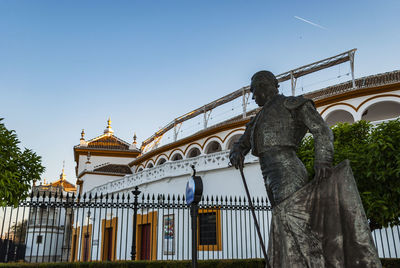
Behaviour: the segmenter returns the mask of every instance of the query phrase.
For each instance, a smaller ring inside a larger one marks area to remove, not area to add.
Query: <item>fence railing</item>
[[[141,195],[137,190],[121,194],[76,196],[68,194],[55,196],[45,192],[39,192],[22,203],[16,208],[5,207],[0,212],[0,262],[20,261],[31,262],[54,262],[108,260],[184,260],[191,259],[191,224],[190,211],[185,202],[184,196],[176,195]],[[204,198],[199,205],[197,244],[199,259],[228,259],[263,258],[247,199],[242,197],[209,196]],[[398,226],[374,231],[373,238],[381,258],[400,258],[400,231]],[[257,217],[265,244],[268,245],[268,236],[272,212],[266,199],[258,197],[253,200]]]

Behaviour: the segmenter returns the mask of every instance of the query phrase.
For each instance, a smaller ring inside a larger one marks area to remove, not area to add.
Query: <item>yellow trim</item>
[[[206,145],[208,141],[214,138],[216,138],[220,140],[221,141],[220,146],[221,144],[221,148],[222,150],[222,145],[224,141],[219,137],[215,135],[209,137],[204,141],[203,145],[202,149],[203,148],[204,151]]]
[[[332,104],[328,106],[325,108],[324,109],[320,114],[323,115],[325,111],[332,107],[340,105],[343,105],[351,107],[354,111],[357,111],[357,108],[350,104],[345,103],[341,102],[333,104]]]
[[[353,105],[341,102],[333,104],[330,105],[325,108],[324,109],[321,113],[321,115],[327,110],[332,107],[340,105],[345,105],[350,107],[357,112],[364,104],[371,100],[379,98],[390,97],[400,98],[400,96],[399,95],[389,94],[381,94],[383,95],[379,95],[371,97],[363,101],[356,107],[353,106]]]
[[[88,257],[87,261],[90,261],[91,259],[92,249],[91,245],[92,229],[92,224],[89,224],[89,226],[87,225],[83,226],[82,230],[81,245],[81,260],[84,261],[83,259],[84,253],[84,245],[85,247],[84,240],[84,236],[87,232],[89,235],[88,252]]]
[[[142,225],[149,224],[150,224],[150,230],[151,228],[150,237],[151,244],[150,247],[150,251],[151,249],[150,256],[151,260],[156,260],[157,250],[157,231],[158,219],[158,215],[157,211],[153,211],[155,212],[150,212],[147,214],[139,214],[137,215],[136,236],[136,260],[140,260],[141,250],[141,241],[142,243],[141,231]]]
[[[89,147],[84,147],[80,148],[74,147],[74,160],[76,163],[75,172],[76,170],[76,175],[78,175],[79,163],[79,156],[82,155],[87,156],[87,155],[89,151],[92,156],[106,156],[119,157],[130,158],[134,157],[135,158],[139,156],[141,152],[135,151],[120,151],[111,149],[109,150],[94,149]]]
[[[71,255],[69,256],[69,260],[73,262],[76,262],[78,259],[78,244],[80,231],[80,227],[76,227],[78,228],[73,228],[72,231],[71,251]],[[75,235],[75,239],[74,241],[74,237]]]
[[[181,154],[182,158],[185,158],[185,155],[183,151],[179,148],[172,150],[170,154],[169,155],[169,159],[171,159],[173,153],[177,151],[179,151],[183,154]]]
[[[112,228],[112,239],[111,244],[110,244],[109,240],[108,243],[107,247],[111,245],[111,251],[112,249],[111,260],[109,261],[115,261],[116,259],[116,251],[117,233],[118,221],[118,217],[115,217],[110,220],[102,219],[102,224],[101,243],[101,254],[100,256],[102,261],[107,261],[107,256],[105,256],[106,252],[104,250],[105,246],[105,236],[106,228]]]
[[[197,249],[200,251],[221,251],[222,249],[222,245],[221,224],[221,214],[220,209],[199,209],[199,215],[205,213],[216,213],[216,235],[217,243],[214,245],[200,245],[200,229],[199,218],[198,216],[197,223]]]
[[[144,171],[145,167],[145,166],[142,165],[144,164],[141,164],[137,166],[135,170],[135,173],[137,173],[140,168],[141,167],[142,167]]]
[[[150,161],[151,162],[152,162],[154,168],[156,166],[153,159],[150,159],[146,162],[145,167],[148,168],[150,167],[147,167]]]
[[[189,149],[194,148],[198,148],[196,147],[191,145],[198,145],[202,151],[203,149],[202,145],[198,144],[200,143],[194,142],[189,144],[188,145],[185,150],[184,153],[187,159],[187,153]]]
[[[224,144],[225,142],[230,135],[236,132],[241,131],[245,131],[245,128],[238,128],[240,129],[236,129],[231,131],[227,134],[223,140]]]
[[[358,106],[356,111],[358,111],[362,106],[363,105],[369,101],[373,99],[387,97],[393,97],[400,98],[400,96],[399,95],[389,94],[384,94],[382,95],[374,96],[367,99],[360,103],[359,106]]]
[[[363,88],[346,92],[341,94],[336,95],[315,101],[316,108],[317,107],[319,107],[342,101],[359,97],[365,96],[382,93],[398,90],[400,89],[400,83],[396,83],[392,84],[380,86],[378,86],[367,88]],[[307,94],[305,94],[305,97],[307,97]]]
[[[163,156],[165,156],[167,162],[169,159],[169,158],[166,154],[162,153],[163,154],[158,155],[154,161],[154,163],[157,163],[159,158]]]
[[[143,162],[136,166],[135,173],[137,173],[140,166],[142,166],[144,170],[145,169],[149,161],[153,161],[153,163],[157,163],[158,159],[164,156],[169,160],[170,160],[175,151],[179,151],[183,154],[183,158],[187,158],[187,155],[188,151],[194,147],[193,145],[195,145],[199,146],[201,151],[204,151],[204,148],[207,142],[212,138],[216,138],[220,140],[222,142],[221,146],[221,148],[223,144],[233,133],[243,131],[246,129],[244,128],[237,128],[239,129],[234,129],[231,131],[222,139],[218,136],[214,135],[210,137],[208,137],[202,145],[197,142],[194,142],[187,144],[186,148],[183,150],[179,148],[174,149],[170,152],[168,157],[165,153],[163,153],[159,154],[155,159],[148,159],[148,160],[144,162],[146,164],[143,166]],[[153,165],[156,166],[156,164]]]
[[[159,154],[181,146],[187,144],[194,142],[198,140],[223,131],[245,126],[245,124],[249,122],[250,118],[240,119],[236,121],[219,125],[217,126],[213,126],[205,130],[199,132],[193,135],[160,147],[151,151],[141,155],[127,165],[131,166],[138,165],[143,162],[152,157]]]
[[[123,173],[116,173],[106,172],[90,171],[84,171],[82,172],[78,175],[78,179],[79,179],[84,176],[82,175],[89,174],[102,175],[113,176],[122,177],[126,175],[130,175],[129,174]],[[78,185],[78,182],[77,183]]]

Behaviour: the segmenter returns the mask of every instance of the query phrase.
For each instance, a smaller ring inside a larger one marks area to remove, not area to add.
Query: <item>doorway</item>
[[[141,240],[140,255],[140,259],[143,260],[149,260],[150,258],[150,240],[151,224],[144,224],[140,226],[141,232]]]

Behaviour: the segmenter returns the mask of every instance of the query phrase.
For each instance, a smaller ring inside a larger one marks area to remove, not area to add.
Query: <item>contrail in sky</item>
[[[295,18],[310,24],[314,26],[318,27],[322,29],[326,29],[324,30],[328,29],[322,26],[312,22],[300,17],[296,16],[294,16]]]

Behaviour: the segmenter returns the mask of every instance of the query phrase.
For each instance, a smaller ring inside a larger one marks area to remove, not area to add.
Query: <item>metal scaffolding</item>
[[[208,120],[213,109],[217,107],[241,97],[243,98],[243,118],[246,118],[247,109],[247,104],[250,93],[250,86],[245,86],[231,93],[183,115],[174,119],[169,123],[143,142],[141,148],[143,152],[156,148],[162,137],[165,133],[174,128],[174,141],[178,140],[178,133],[177,128],[180,127],[183,122],[191,119],[203,113],[204,115],[203,123],[204,129],[208,127]],[[280,83],[289,80],[291,80],[292,95],[295,96],[297,78],[349,61],[350,63],[351,72],[353,89],[356,87],[354,77],[354,58],[356,50],[356,48],[337,55],[299,67],[288,71],[278,75],[276,77]]]

